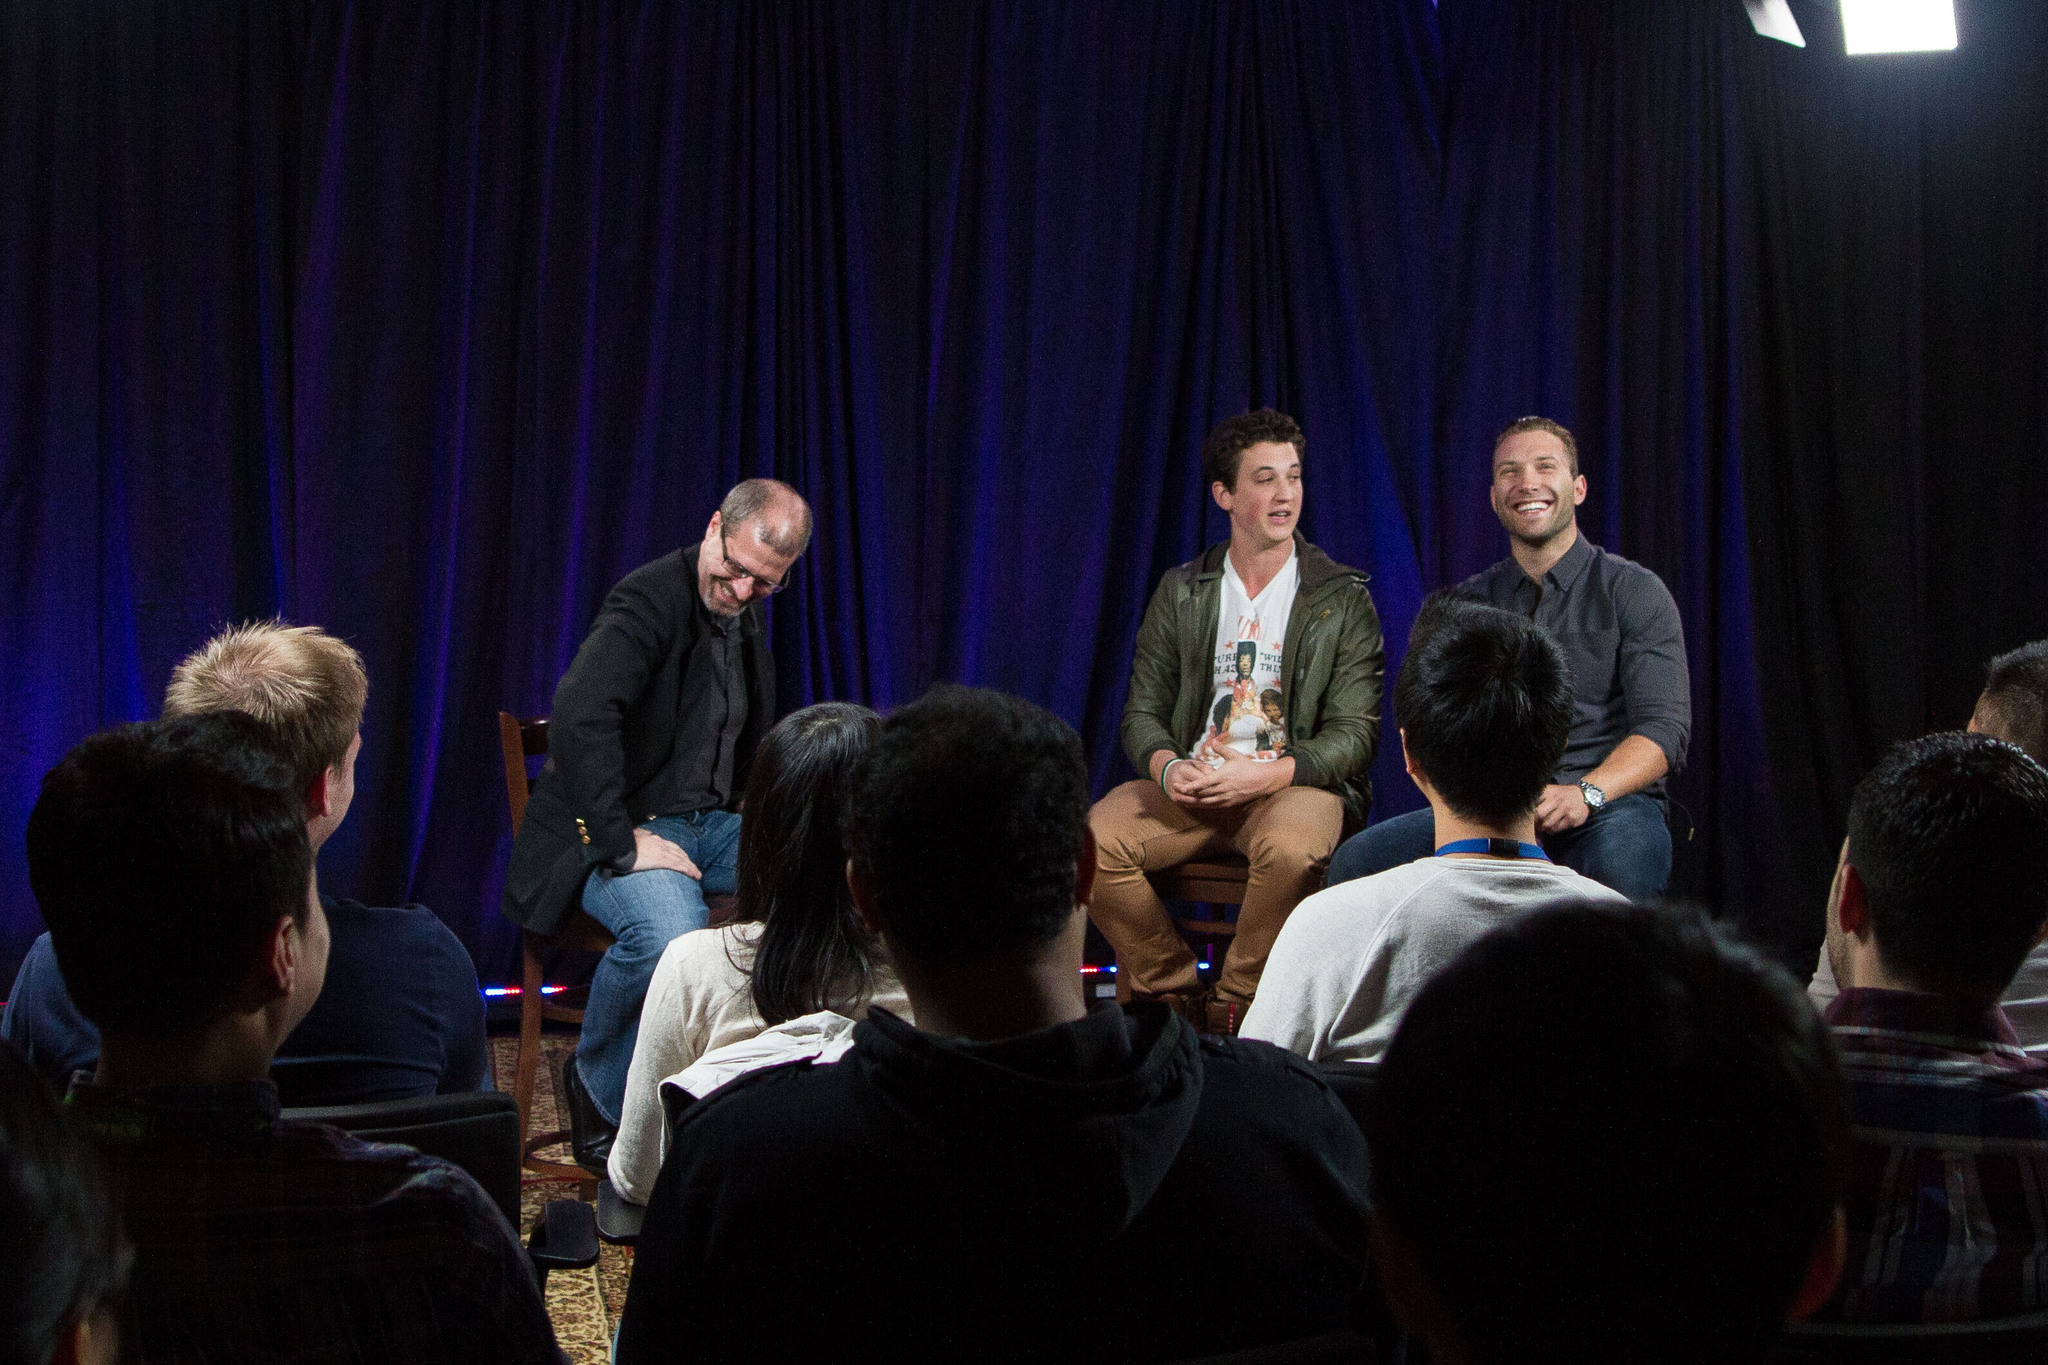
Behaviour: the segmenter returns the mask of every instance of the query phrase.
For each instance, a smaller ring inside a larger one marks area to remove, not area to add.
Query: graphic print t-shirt
[[[1203,740],[1221,743],[1247,756],[1268,760],[1284,756],[1287,746],[1281,667],[1284,639],[1299,580],[1299,559],[1296,553],[1256,598],[1249,597],[1235,568],[1226,554],[1213,671],[1214,689]]]

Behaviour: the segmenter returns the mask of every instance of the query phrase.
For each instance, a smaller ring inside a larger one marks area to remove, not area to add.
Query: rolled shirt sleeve
[[[1674,599],[1658,576],[1645,571],[1625,577],[1616,583],[1615,604],[1620,632],[1619,681],[1626,704],[1630,734],[1649,738],[1663,751],[1671,774],[1681,771],[1687,751],[1691,722],[1689,671],[1680,616]]]

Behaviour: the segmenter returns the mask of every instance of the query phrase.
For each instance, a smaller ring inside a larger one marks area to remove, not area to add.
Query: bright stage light
[[[1958,45],[1953,0],[1840,0],[1847,53],[1852,54],[1945,50],[1952,50]]]
[[[1743,0],[1754,29],[1759,35],[1803,48],[1806,44],[1803,35],[1786,0]]]

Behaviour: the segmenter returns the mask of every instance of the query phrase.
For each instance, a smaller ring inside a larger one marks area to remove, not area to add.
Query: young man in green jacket
[[[1292,907],[1316,889],[1341,834],[1362,827],[1371,801],[1367,774],[1377,748],[1384,654],[1378,617],[1362,572],[1336,563],[1299,535],[1305,437],[1292,417],[1263,409],[1223,420],[1204,441],[1203,466],[1214,499],[1231,518],[1231,539],[1163,576],[1139,631],[1121,734],[1126,754],[1147,779],[1124,783],[1096,802],[1089,819],[1100,850],[1091,916],[1118,954],[1120,994],[1167,1001],[1202,1029],[1232,1033],[1250,1002],[1271,946]],[[1194,958],[1144,875],[1231,849],[1246,855],[1251,871],[1235,934],[1213,993],[1199,984]]]

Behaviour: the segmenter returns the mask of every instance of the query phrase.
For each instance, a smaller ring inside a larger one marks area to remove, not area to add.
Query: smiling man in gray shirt
[[[1536,810],[1536,831],[1549,857],[1646,905],[1661,897],[1669,878],[1672,850],[1665,818],[1664,778],[1682,767],[1690,728],[1689,678],[1680,619],[1674,600],[1655,572],[1590,543],[1576,529],[1576,509],[1588,493],[1571,432],[1545,417],[1525,417],[1507,425],[1494,446],[1491,501],[1510,538],[1511,556],[1461,584],[1460,593],[1532,620],[1556,640],[1573,675],[1574,718],[1565,755]],[[1329,886],[1411,862],[1432,853],[1432,812],[1425,809],[1378,823],[1340,846],[1326,879]]]

